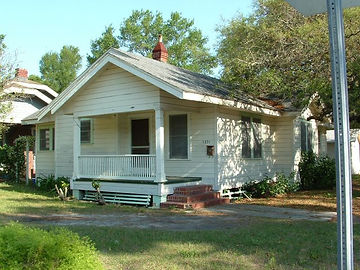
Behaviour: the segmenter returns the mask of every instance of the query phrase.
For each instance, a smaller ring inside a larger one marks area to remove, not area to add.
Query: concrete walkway
[[[94,214],[84,214],[52,215],[45,216],[29,215],[25,215],[7,216],[9,220],[17,220],[24,223],[31,223],[49,225],[74,226],[106,226],[123,227],[145,229],[154,229],[179,231],[202,230],[208,230],[229,229],[239,227],[248,226],[256,222],[261,218],[268,218],[294,220],[319,221],[333,221],[336,217],[336,212],[319,212],[297,209],[250,205],[229,204],[193,211],[187,211],[183,213],[170,214],[164,213],[120,213],[104,215]]]

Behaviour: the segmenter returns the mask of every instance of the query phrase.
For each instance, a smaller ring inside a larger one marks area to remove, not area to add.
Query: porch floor
[[[98,181],[102,182],[123,183],[139,184],[152,185],[157,185],[158,183],[153,181],[139,180],[123,180],[117,179],[111,180],[107,179],[95,178],[79,178],[74,181],[79,182],[87,182],[95,180]],[[166,182],[162,183],[166,185],[171,184],[184,183],[201,181],[203,179],[200,177],[190,177],[170,176],[166,176]]]

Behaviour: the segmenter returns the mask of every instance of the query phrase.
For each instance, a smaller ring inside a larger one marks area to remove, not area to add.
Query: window
[[[80,119],[80,123],[81,129],[80,127],[81,139],[81,143],[91,143],[92,141],[92,119],[82,119],[81,121]]]
[[[45,151],[54,150],[55,148],[55,128],[51,127],[40,127],[39,130],[39,150],[41,151]]]
[[[188,135],[187,114],[182,114],[180,115],[170,115],[169,118],[169,159],[188,159]]]
[[[50,150],[50,129],[40,129],[40,150]]]
[[[300,122],[301,136],[301,151],[305,152],[306,151],[312,151],[313,147],[312,146],[312,132],[311,123],[309,122],[302,121]]]
[[[262,151],[261,128],[261,120],[256,118],[246,117],[245,116],[241,118],[242,141],[241,148],[242,157],[245,158],[261,158],[262,156]]]

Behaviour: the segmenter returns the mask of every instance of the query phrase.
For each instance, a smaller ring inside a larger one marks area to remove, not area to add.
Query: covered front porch
[[[152,200],[158,204],[165,199],[167,194],[171,194],[174,187],[197,183],[201,183],[201,177],[185,172],[181,175],[165,175],[165,161],[168,157],[168,153],[165,154],[165,137],[164,110],[152,110],[103,115],[74,117],[73,133],[74,137],[74,166],[71,186],[78,198],[84,197],[85,191],[93,190],[91,183],[93,179],[101,182],[101,191],[122,194],[144,194],[152,196]]]

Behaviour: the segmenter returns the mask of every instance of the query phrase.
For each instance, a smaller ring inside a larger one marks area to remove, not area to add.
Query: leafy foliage
[[[69,187],[70,183],[70,181],[69,177],[62,176],[57,178],[56,179],[54,175],[48,175],[50,176],[41,177],[37,177],[37,185],[39,189],[43,191],[54,192],[55,190],[55,185],[56,185],[61,188]]]
[[[41,77],[42,81],[54,90],[60,93],[76,78],[77,72],[81,67],[81,57],[79,53],[79,48],[72,46],[63,46],[60,53],[53,52],[49,52],[42,56],[40,63],[40,69]]]
[[[336,185],[336,169],[334,160],[326,156],[318,156],[312,152],[304,152],[301,156],[301,160],[299,164],[299,169],[301,184],[301,189],[305,190],[322,189],[333,189]]]
[[[299,107],[307,104],[312,95],[317,92],[325,104],[325,108],[318,119],[332,112],[331,89],[331,78],[327,15],[317,15],[306,18],[285,2],[281,0],[256,0],[253,14],[246,17],[241,15],[234,18],[224,25],[218,28],[220,35],[220,40],[217,51],[222,67],[222,79],[233,84],[235,88],[265,98],[276,98],[282,101],[291,101],[294,105]],[[347,51],[350,112],[350,118],[352,127],[360,126],[360,58],[358,53],[360,49],[359,35],[360,13],[360,8],[344,9],[345,32]]]
[[[128,18],[123,21],[120,27],[120,31],[119,42],[120,46],[128,48],[128,51],[140,53],[141,55],[151,57],[152,51],[158,40],[158,35],[162,34],[164,38],[163,42],[168,51],[169,56],[167,61],[171,64],[193,71],[207,74],[211,73],[212,68],[217,67],[216,58],[210,54],[209,49],[205,47],[208,39],[202,35],[201,31],[194,26],[194,21],[182,17],[180,13],[176,12],[171,13],[169,20],[164,20],[163,16],[158,12],[154,13],[148,10],[135,10]]]
[[[97,256],[94,245],[86,238],[80,238],[79,235],[63,228],[47,231],[33,227],[28,227],[18,224],[12,224],[0,228],[0,268],[3,269],[90,269],[103,269],[103,268]]]
[[[35,139],[31,136],[21,136],[16,139],[13,146],[5,145],[0,147],[0,163],[3,169],[4,174],[7,175],[8,179],[12,181],[16,180],[25,173],[26,162],[26,158],[24,153],[26,149],[26,142],[28,142],[31,149],[34,145]]]
[[[274,197],[278,195],[285,194],[289,192],[294,192],[298,190],[298,183],[294,181],[294,172],[287,176],[282,173],[277,173],[274,180],[268,176],[265,176],[262,180],[258,181],[252,181],[247,183],[242,186],[242,189],[250,196],[256,198],[261,198]]]
[[[119,44],[117,39],[114,34],[115,29],[114,29],[112,25],[110,25],[105,28],[105,30],[99,38],[92,41],[91,42],[90,51],[91,49],[91,55],[87,55],[88,66],[89,65],[93,63],[100,57],[108,50],[111,48],[119,48]]]
[[[12,108],[11,101],[15,98],[15,94],[4,94],[4,88],[9,81],[10,81],[14,74],[14,68],[15,64],[14,59],[9,53],[6,45],[4,41],[6,36],[0,33],[0,134],[3,134],[4,131],[6,131],[7,127],[2,121],[4,120],[6,116]]]

